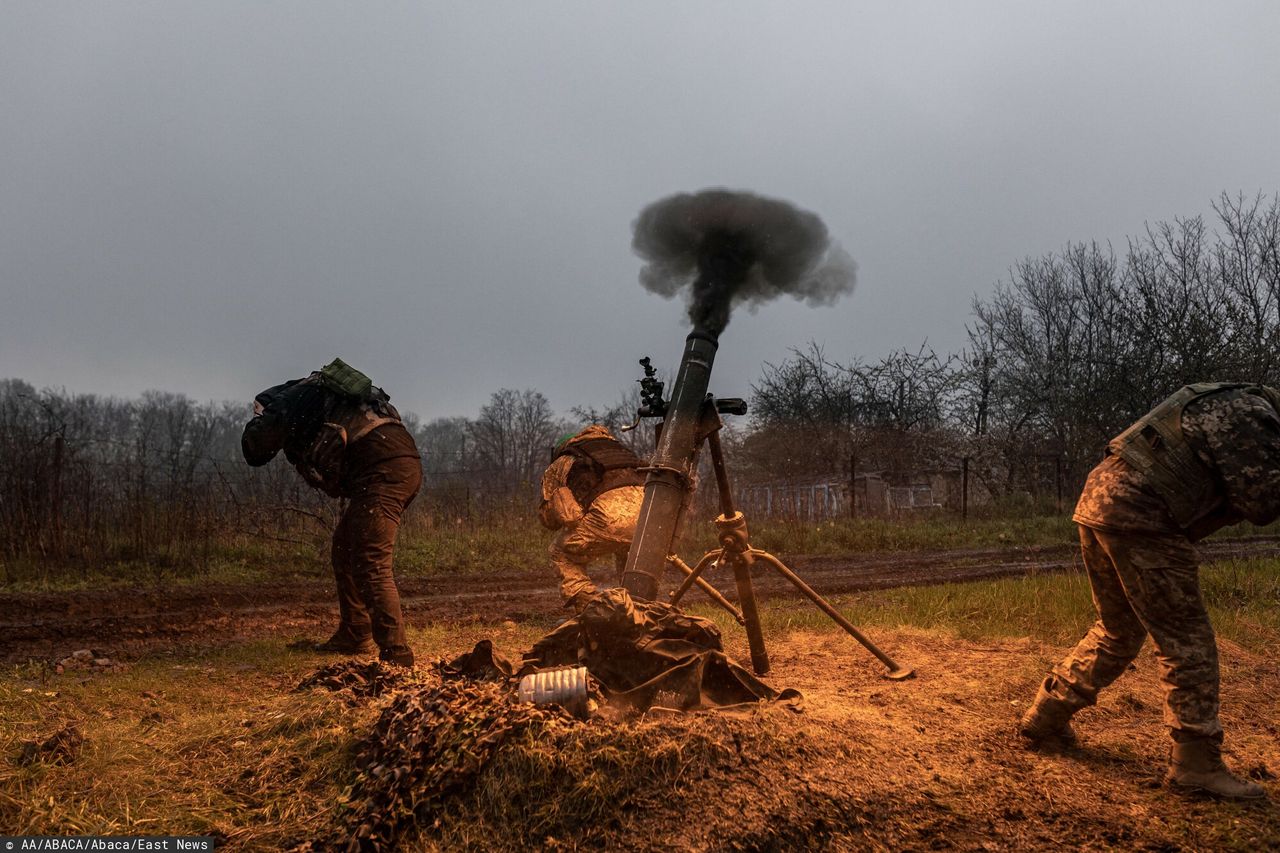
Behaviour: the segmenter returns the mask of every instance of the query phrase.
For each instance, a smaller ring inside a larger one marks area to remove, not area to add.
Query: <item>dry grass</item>
[[[938,849],[1264,849],[1280,847],[1280,818],[1274,808],[1182,799],[1160,786],[1167,740],[1161,727],[1157,667],[1148,654],[1079,721],[1083,747],[1067,753],[1029,753],[1011,731],[1037,680],[1088,621],[1088,601],[1078,578],[1066,575],[852,596],[846,607],[888,651],[920,672],[913,682],[886,683],[872,657],[810,610],[791,601],[765,609],[775,686],[799,688],[807,697],[803,715],[779,709],[571,725],[537,737],[532,729],[507,741],[475,780],[406,846],[429,849]],[[0,825],[8,831],[50,833],[184,833],[217,835],[235,850],[277,850],[304,840],[339,840],[356,812],[354,748],[391,696],[353,704],[322,691],[293,692],[300,679],[331,658],[286,650],[289,636],[232,645],[210,655],[150,656],[121,673],[55,675],[38,665],[12,668],[0,675]],[[1280,770],[1276,610],[1277,562],[1252,562],[1209,567],[1205,583],[1223,634],[1224,709],[1229,761],[1280,796],[1274,777]],[[410,636],[422,660],[455,653],[490,635],[510,654],[529,646],[546,624],[436,625]],[[69,764],[17,764],[23,742],[47,737],[73,721],[87,738],[79,757]],[[737,628],[725,630],[731,653],[746,659],[745,641]]]

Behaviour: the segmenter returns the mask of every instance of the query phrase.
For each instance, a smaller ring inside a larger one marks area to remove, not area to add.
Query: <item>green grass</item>
[[[239,536],[206,549],[183,550],[181,545],[148,559],[124,558],[105,561],[71,560],[60,564],[0,561],[0,590],[11,592],[182,586],[196,584],[253,584],[292,578],[326,578],[329,574],[327,537],[316,532],[294,543]],[[783,556],[798,554],[872,554],[896,552],[1014,547],[1076,547],[1076,527],[1065,514],[1001,518],[978,518],[963,522],[956,516],[938,515],[902,520],[866,518],[810,523],[763,521],[749,523],[753,545]],[[402,529],[397,548],[396,571],[402,578],[495,573],[538,573],[546,570],[546,548],[553,535],[530,518],[497,520],[486,525],[428,526],[416,521]],[[690,559],[715,546],[715,527],[707,520],[688,523],[677,550]],[[1216,536],[1278,535],[1280,523],[1264,528],[1242,525],[1220,531]]]
[[[857,626],[887,628],[908,627],[946,632],[966,640],[1025,637],[1056,644],[1070,643],[1079,639],[1096,618],[1089,585],[1082,570],[984,581],[891,589],[833,597],[831,602]],[[1256,652],[1274,651],[1280,644],[1280,559],[1249,559],[1208,564],[1201,569],[1202,589],[1217,635]],[[796,630],[826,630],[834,627],[827,616],[804,600],[790,600],[765,607],[762,616],[766,634]],[[691,610],[714,619],[726,632],[739,630],[725,612],[700,600]]]

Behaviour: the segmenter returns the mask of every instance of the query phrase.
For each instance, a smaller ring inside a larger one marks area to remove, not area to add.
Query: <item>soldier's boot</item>
[[[351,629],[345,625],[341,625],[328,640],[315,644],[314,649],[321,652],[355,655],[371,654],[378,650],[370,633],[362,633]]]
[[[1019,734],[1035,743],[1071,745],[1077,741],[1076,735],[1070,723],[1071,716],[1084,704],[1066,701],[1051,694],[1048,689],[1053,677],[1049,676],[1041,685],[1031,706],[1023,716],[1018,727]]]
[[[401,666],[413,668],[415,662],[415,658],[411,649],[407,646],[395,646],[382,649],[379,655],[381,661]]]
[[[1231,799],[1257,799],[1265,797],[1265,790],[1255,783],[1242,779],[1230,772],[1222,760],[1220,744],[1215,738],[1198,738],[1181,742],[1175,742],[1171,748],[1170,766],[1165,780],[1172,788],[1206,793],[1214,796]]]

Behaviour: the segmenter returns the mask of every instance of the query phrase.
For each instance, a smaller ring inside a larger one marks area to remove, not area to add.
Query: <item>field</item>
[[[757,544],[776,549],[890,653],[919,672],[911,682],[887,682],[877,662],[806,603],[772,581],[761,585],[774,686],[801,690],[803,702],[724,713],[654,715],[630,721],[531,719],[512,726],[484,761],[462,762],[447,794],[422,806],[427,819],[400,836],[406,849],[1060,849],[1265,849],[1280,846],[1280,817],[1270,803],[1244,806],[1178,796],[1161,785],[1166,749],[1156,662],[1148,652],[1079,722],[1080,747],[1060,752],[1029,752],[1012,730],[1046,668],[1085,630],[1092,616],[1087,584],[1074,566],[1069,527],[1051,522],[1012,528],[947,529],[762,531]],[[554,589],[541,566],[500,560],[452,573],[422,571],[411,546],[403,573],[411,640],[424,666],[379,697],[294,687],[333,659],[294,647],[328,628],[336,612],[323,579],[303,571],[265,583],[226,576],[169,583],[13,591],[0,597],[6,664],[0,676],[0,827],[15,833],[212,833],[231,849],[268,850],[343,844],[365,807],[359,759],[380,715],[396,697],[438,697],[442,686],[430,661],[455,656],[485,637],[514,658],[560,619]],[[1280,621],[1280,542],[1231,536],[1207,543],[1204,586],[1220,636],[1227,761],[1277,795]],[[745,639],[723,613],[691,598],[691,609],[719,621],[730,653],[746,661]],[[112,664],[54,664],[83,647]],[[489,539],[490,553],[520,553]]]

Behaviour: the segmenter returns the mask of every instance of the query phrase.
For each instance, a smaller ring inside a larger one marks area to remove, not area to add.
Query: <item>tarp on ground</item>
[[[623,588],[597,592],[578,616],[570,619],[537,642],[524,657],[520,674],[557,666],[584,665],[600,685],[609,705],[616,710],[646,711],[653,707],[689,710],[724,707],[764,701],[799,699],[798,691],[776,691],[724,653],[721,633],[711,620],[685,614],[667,603],[633,601]]]

